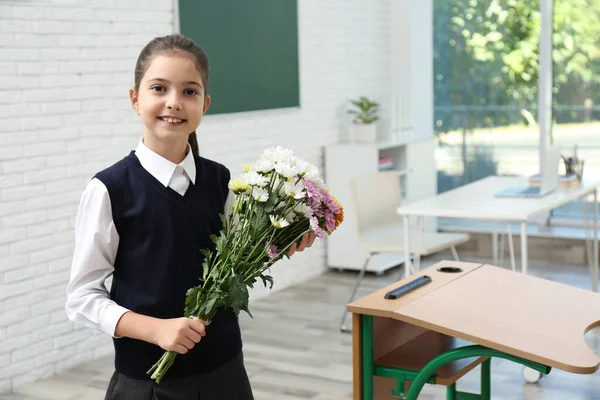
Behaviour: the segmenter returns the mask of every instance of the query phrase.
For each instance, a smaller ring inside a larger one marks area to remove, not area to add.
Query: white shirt
[[[109,292],[105,284],[106,279],[112,275],[120,238],[113,221],[110,198],[106,187],[100,180],[93,178],[84,190],[81,197],[75,225],[75,246],[69,283],[66,291],[67,295],[65,310],[70,320],[102,331],[114,337],[116,325],[123,314],[130,311],[109,298]],[[152,151],[140,141],[135,152],[142,166],[161,183],[166,187],[169,186],[183,197],[190,183],[195,183],[196,169],[193,155],[189,144],[187,155],[180,164],[175,164]],[[230,190],[225,205],[226,212],[230,211],[234,198],[233,194]]]

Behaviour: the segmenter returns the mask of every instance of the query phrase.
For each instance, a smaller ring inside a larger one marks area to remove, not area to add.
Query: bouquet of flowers
[[[242,310],[252,316],[248,308],[249,290],[260,279],[266,287],[272,288],[273,278],[267,272],[272,265],[287,254],[290,247],[301,239],[305,233],[312,232],[320,239],[325,233],[331,234],[343,220],[343,208],[326,188],[315,166],[293,155],[292,151],[278,146],[267,148],[255,163],[244,166],[244,172],[240,177],[230,180],[228,186],[236,196],[231,212],[226,216],[221,216],[223,227],[219,235],[211,237],[216,246],[216,251],[200,250],[204,256],[202,283],[187,290],[184,317],[201,319],[208,326],[220,306],[229,307],[237,314]],[[148,372],[158,384],[174,361],[177,353],[168,350]]]

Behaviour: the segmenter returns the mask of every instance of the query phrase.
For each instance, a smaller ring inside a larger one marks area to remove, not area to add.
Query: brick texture
[[[135,60],[143,45],[153,37],[174,32],[174,1],[124,0],[76,0],[28,1],[4,0],[0,7],[0,83],[5,93],[0,99],[0,285],[0,392],[9,391],[24,383],[45,377],[112,352],[112,343],[109,337],[69,322],[64,312],[65,293],[73,248],[73,224],[81,191],[94,173],[120,159],[135,147],[142,133],[141,124],[129,105],[127,92],[132,84]],[[234,175],[241,173],[241,164],[254,160],[266,146],[279,145],[291,148],[299,155],[323,169],[323,146],[340,140],[344,104],[348,99],[362,95],[378,98],[388,95],[390,74],[390,0],[298,0],[301,107],[205,117],[198,132],[202,154],[226,164]],[[276,290],[319,275],[326,269],[324,242],[317,242],[311,249],[281,262],[273,268]],[[268,291],[258,287],[252,294],[253,299],[268,295]]]

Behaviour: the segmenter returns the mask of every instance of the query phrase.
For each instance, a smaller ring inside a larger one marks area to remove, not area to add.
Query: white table
[[[409,241],[409,216],[417,216],[422,227],[422,217],[440,217],[483,220],[513,222],[520,222],[521,228],[521,267],[523,273],[527,274],[527,222],[533,217],[539,215],[588,195],[593,194],[593,241],[592,260],[590,260],[590,274],[592,281],[592,289],[597,292],[598,276],[598,218],[597,189],[600,182],[594,181],[585,181],[579,186],[566,189],[560,188],[542,197],[535,198],[513,197],[496,197],[497,193],[506,188],[513,187],[525,187],[529,184],[527,178],[521,177],[510,177],[492,176],[471,183],[458,188],[399,207],[396,212],[404,217],[405,260],[410,260]],[[410,261],[408,261],[404,272],[408,274]],[[494,247],[497,242],[496,232],[494,228]]]

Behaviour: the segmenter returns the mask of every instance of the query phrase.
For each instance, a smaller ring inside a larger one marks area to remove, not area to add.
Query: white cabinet
[[[401,140],[391,140],[369,144],[350,143],[325,146],[325,180],[332,194],[336,196],[344,208],[344,221],[333,235],[327,237],[327,264],[330,268],[347,269],[361,269],[368,254],[360,248],[356,233],[354,213],[349,186],[350,180],[363,174],[375,172],[379,169],[379,158],[392,158],[392,168],[399,171],[408,170],[407,175],[401,180],[402,187],[406,188],[404,196],[408,201],[435,194],[436,190],[435,166],[433,160],[434,143],[433,138],[405,142]],[[367,269],[369,271],[380,273],[387,269],[403,263],[403,256],[399,254],[378,254],[372,258]]]
[[[382,118],[379,122],[378,142],[368,144],[351,143],[330,145],[325,147],[325,177],[327,185],[344,207],[345,220],[335,233],[327,237],[327,263],[329,267],[343,269],[361,269],[368,254],[360,248],[356,235],[352,205],[349,193],[349,184],[351,179],[362,174],[377,171],[380,158],[391,159],[391,167],[396,170],[409,170],[408,174],[402,179],[403,196],[408,202],[436,194],[437,190],[433,131],[433,0],[391,1],[390,18],[390,42],[391,46],[389,92],[389,98],[378,98],[374,99],[382,104]],[[403,263],[403,256],[394,254],[381,254],[371,258],[367,271],[382,272],[391,267]],[[426,230],[435,230],[435,219],[426,219],[424,226]],[[357,92],[356,97],[363,94]]]

